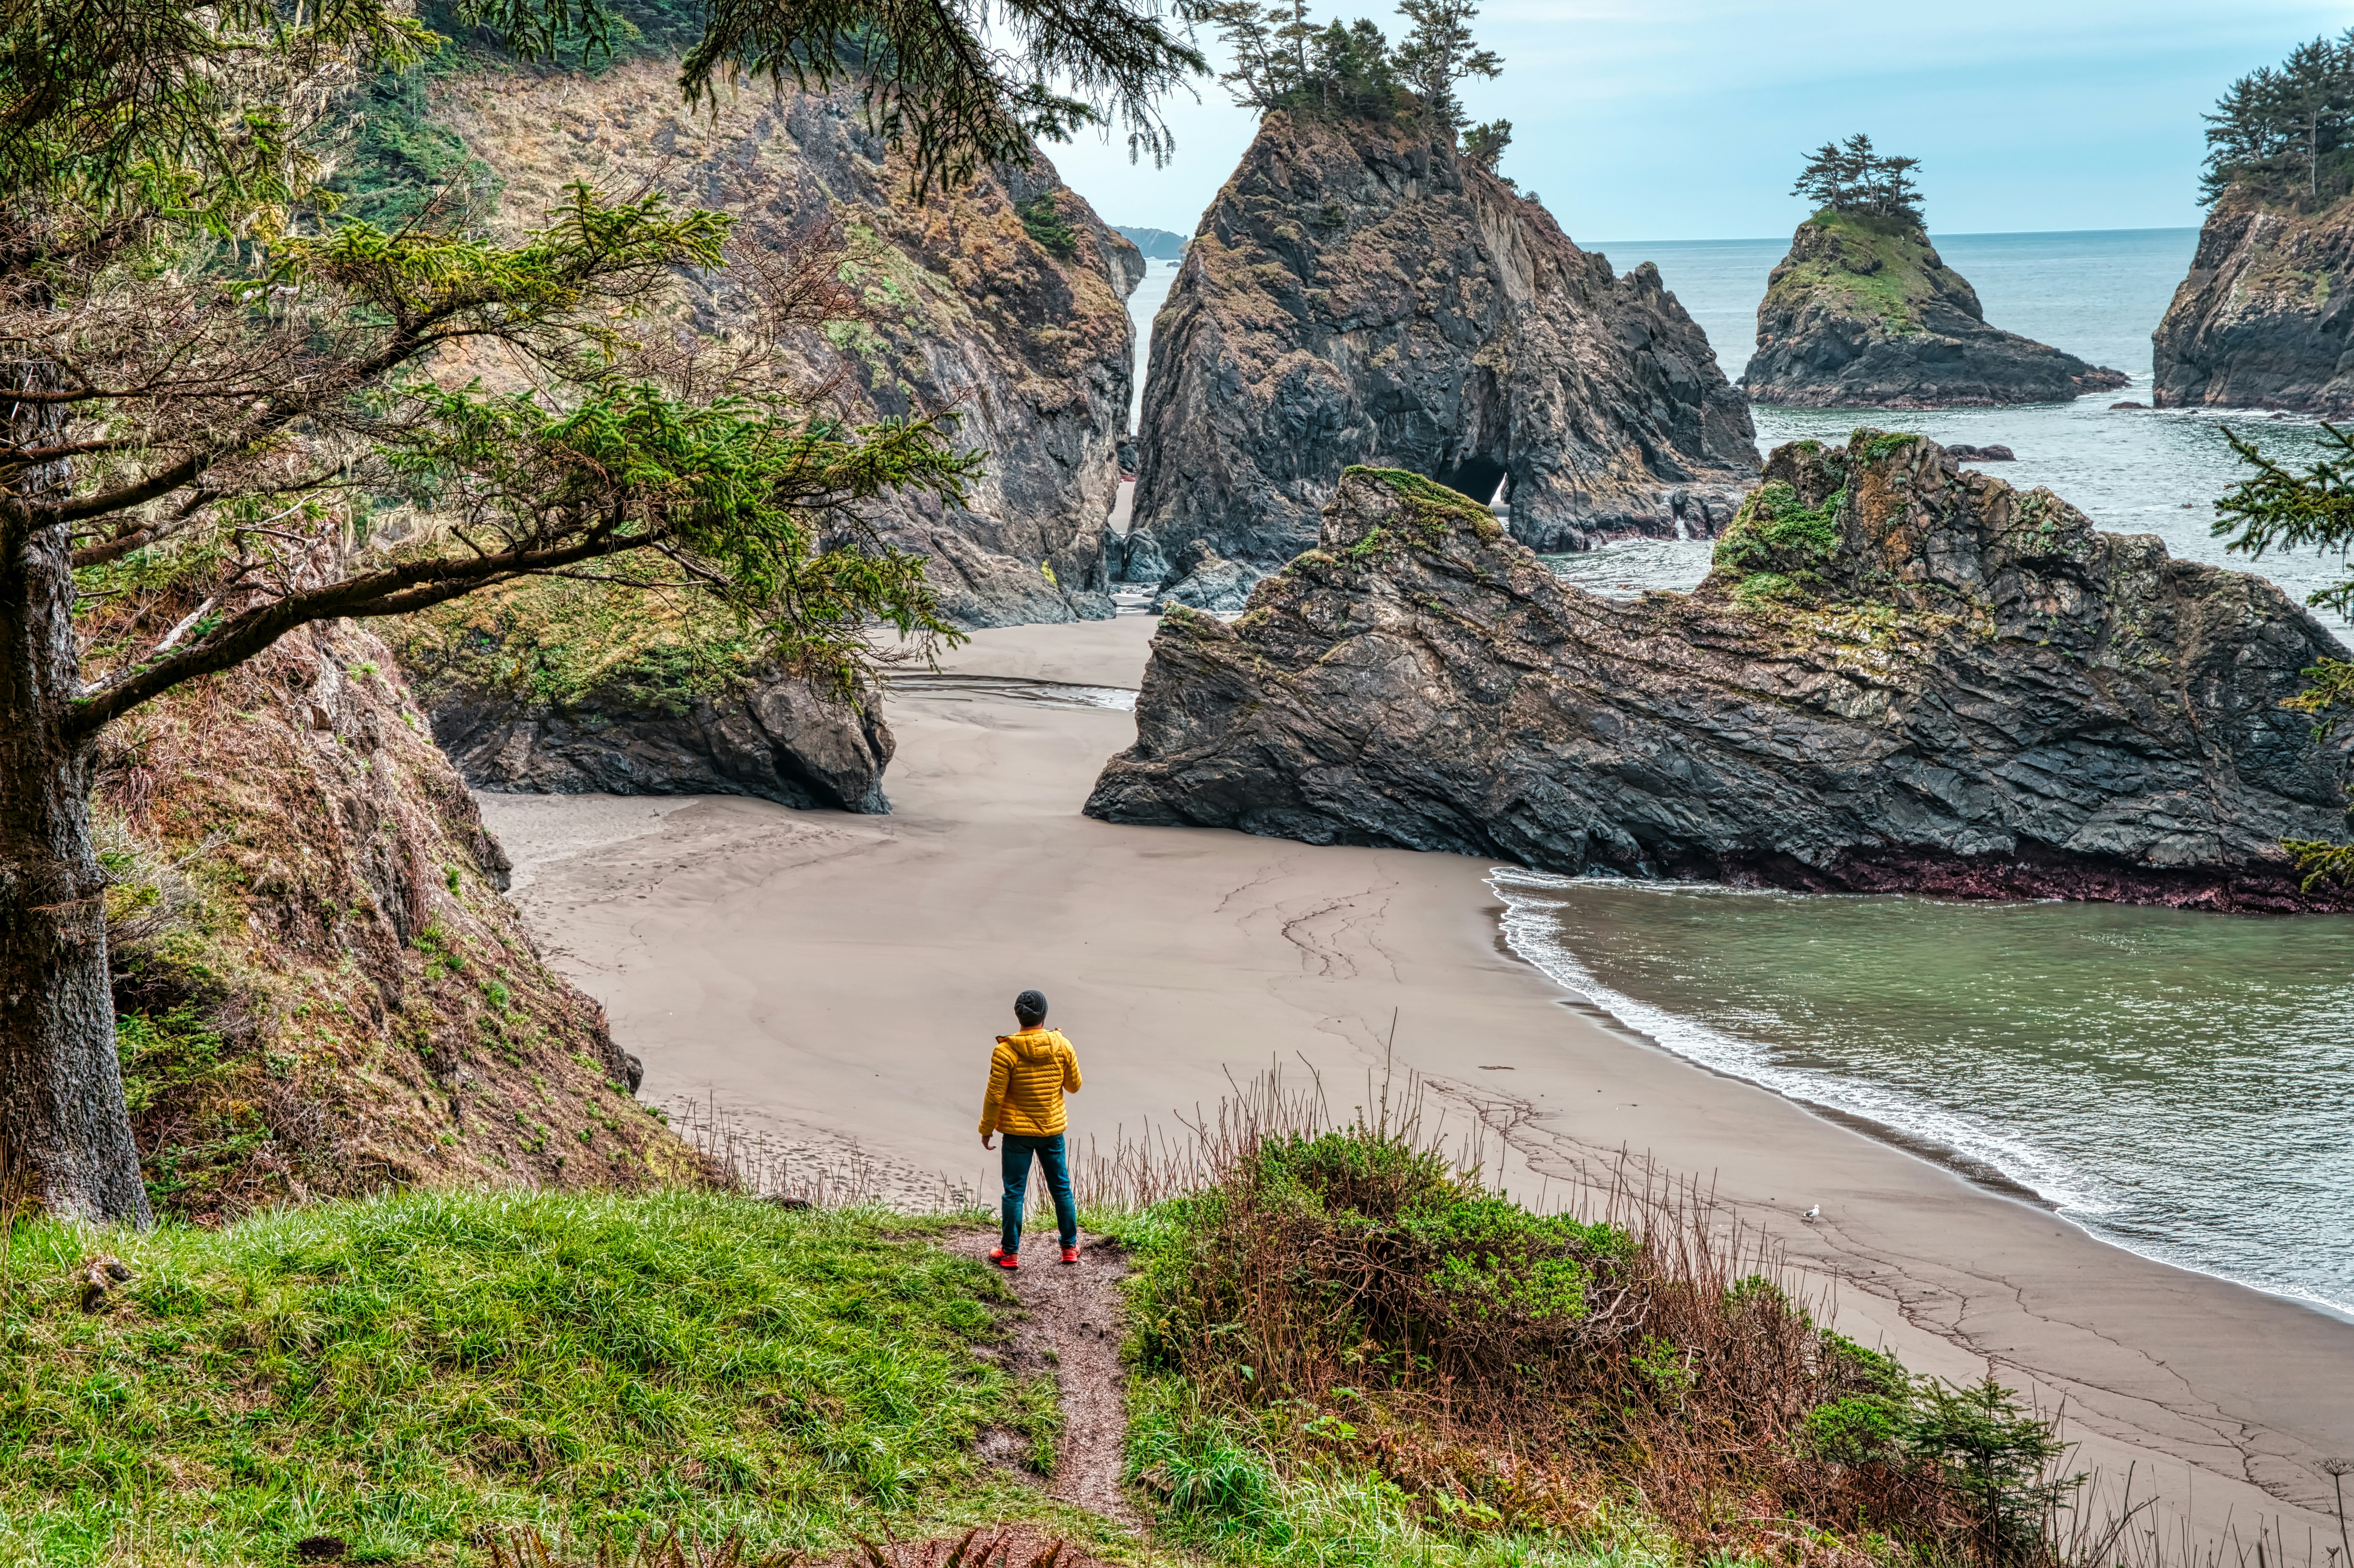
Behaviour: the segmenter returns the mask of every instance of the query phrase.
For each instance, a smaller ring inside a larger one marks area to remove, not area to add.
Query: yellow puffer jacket
[[[1019,1136],[1049,1137],[1065,1131],[1067,1123],[1062,1095],[1079,1091],[1082,1082],[1072,1045],[1058,1030],[1031,1029],[998,1038],[992,1055],[989,1084],[979,1128],[984,1138],[999,1131]]]

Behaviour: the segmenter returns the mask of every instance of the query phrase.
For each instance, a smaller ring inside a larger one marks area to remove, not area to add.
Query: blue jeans
[[[1008,1254],[1017,1253],[1023,1231],[1023,1213],[1033,1155],[1044,1170],[1045,1184],[1055,1204],[1063,1247],[1076,1247],[1078,1235],[1077,1219],[1067,1165],[1064,1135],[1031,1137],[1002,1133],[1002,1171],[1004,1185],[1002,1211],[1002,1249]]]

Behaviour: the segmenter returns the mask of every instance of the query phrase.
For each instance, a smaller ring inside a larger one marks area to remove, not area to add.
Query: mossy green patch
[[[1480,540],[1491,542],[1501,536],[1502,527],[1486,508],[1461,493],[1409,471],[1351,465],[1341,476],[1360,475],[1383,482],[1402,500],[1405,521],[1412,524],[1426,543],[1437,544],[1451,526],[1469,527]]]
[[[1734,589],[1734,599],[1747,608],[1756,608],[1766,603],[1788,601],[1800,596],[1802,590],[1788,576],[1771,572],[1755,572],[1745,577]]]
[[[1857,314],[1881,318],[1892,332],[1907,333],[1922,330],[1921,307],[1939,291],[1926,261],[1933,252],[1925,234],[1915,226],[1877,215],[1825,209],[1808,221],[1820,234],[1812,254],[1791,266],[1769,285],[1769,300],[1828,292],[1845,296]]]
[[[1712,559],[1714,567],[1753,573],[1786,572],[1829,561],[1838,549],[1840,538],[1838,515],[1846,500],[1846,491],[1835,492],[1816,507],[1805,507],[1793,485],[1776,480],[1762,485],[1748,496],[1714,547]]]
[[[618,585],[543,577],[474,595],[415,617],[395,629],[402,659],[428,700],[444,687],[502,693],[520,701],[563,710],[589,705],[614,712],[681,716],[702,698],[722,693],[748,676],[765,654],[764,642],[722,607],[693,591],[654,592]]]
[[[1850,450],[1861,445],[1862,461],[1873,462],[1882,461],[1924,439],[1915,432],[1874,432],[1860,429],[1852,433],[1850,444]]]
[[[972,1452],[984,1426],[1050,1442],[1053,1398],[1044,1380],[1018,1381],[972,1351],[1000,1335],[992,1307],[1007,1298],[981,1265],[900,1237],[906,1221],[875,1213],[783,1211],[749,1199],[677,1193],[631,1199],[512,1192],[417,1195],[280,1213],[214,1232],[176,1227],[103,1237],[133,1274],[101,1311],[81,1311],[77,1281],[94,1238],[80,1227],[36,1223],[16,1232],[0,1333],[11,1375],[0,1395],[0,1560],[63,1564],[119,1561],[127,1540],[143,1561],[285,1563],[303,1536],[340,1535],[363,1563],[467,1562],[483,1532],[527,1526],[587,1543],[670,1532],[705,1541],[737,1531],[757,1553],[832,1550],[891,1516],[966,1507],[1000,1491],[1010,1512],[1038,1511]]]

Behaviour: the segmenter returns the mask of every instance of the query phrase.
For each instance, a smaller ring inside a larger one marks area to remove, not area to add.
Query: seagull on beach
[[[1806,1211],[1800,1217],[1804,1222],[1812,1223],[1819,1218],[1821,1213],[1820,1204],[1816,1204]]]

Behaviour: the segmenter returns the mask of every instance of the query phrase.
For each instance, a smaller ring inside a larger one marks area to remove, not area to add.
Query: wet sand
[[[617,1037],[646,1062],[645,1097],[676,1107],[700,1103],[811,1158],[858,1160],[867,1185],[905,1194],[986,1189],[991,1165],[974,1128],[989,1047],[1019,989],[1040,987],[1080,1053],[1087,1086],[1072,1103],[1074,1135],[1104,1142],[1205,1106],[1273,1063],[1301,1082],[1313,1067],[1337,1110],[1360,1103],[1394,1024],[1396,1066],[1426,1075],[1451,1133],[1510,1138],[1502,1171],[1514,1191],[1553,1201],[1624,1149],[1699,1180],[1778,1241],[1833,1302],[1843,1332],[1893,1350],[1916,1370],[1963,1380],[1993,1371],[2063,1410],[2078,1465],[2167,1503],[2151,1522],[2253,1535],[2260,1519],[2299,1563],[2309,1531],[2334,1542],[2323,1457],[2354,1453],[2354,1326],[2286,1301],[2137,1257],[1937,1164],[1659,1050],[1568,996],[1501,945],[1484,860],[1302,845],[1221,832],[1113,827],[1077,814],[1103,759],[1133,740],[1132,715],[943,692],[895,700],[891,817],[797,812],[748,800],[482,797],[486,814],[518,863],[517,895],[559,966],[608,1004]],[[962,673],[1131,687],[1140,682],[1153,620],[984,631],[942,663]]]

